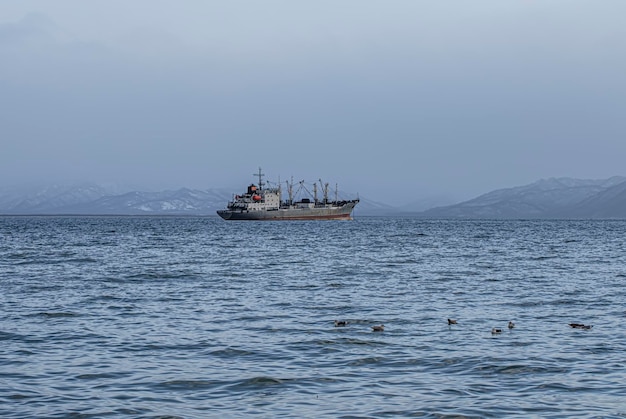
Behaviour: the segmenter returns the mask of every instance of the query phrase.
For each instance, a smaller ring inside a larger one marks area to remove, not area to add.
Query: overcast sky
[[[605,178],[626,173],[626,0],[394,1],[344,0],[336,1],[81,0],[0,0],[0,187],[38,180],[116,182],[156,189],[225,187],[243,189],[261,165],[269,179],[324,180],[373,200],[406,203],[442,194],[458,202],[498,188],[517,186],[548,177]]]

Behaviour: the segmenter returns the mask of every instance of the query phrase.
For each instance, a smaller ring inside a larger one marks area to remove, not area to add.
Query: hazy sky
[[[549,177],[605,178],[626,173],[626,0],[473,0],[340,1],[76,0],[0,0],[0,187],[35,180],[84,180],[126,183],[159,189],[184,186],[196,188],[225,187],[243,189],[261,165],[269,178],[338,182],[341,188],[371,199],[405,203],[440,194],[463,200],[497,188],[517,186]]]

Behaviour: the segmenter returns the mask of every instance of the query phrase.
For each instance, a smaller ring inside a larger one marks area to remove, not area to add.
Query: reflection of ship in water
[[[318,200],[318,184],[314,182],[312,198],[304,198],[294,201],[293,182],[287,183],[288,199],[282,201],[282,191],[280,185],[275,188],[264,188],[263,175],[259,167],[258,178],[258,185],[251,184],[244,195],[236,195],[233,201],[229,202],[226,209],[217,211],[218,215],[226,220],[316,220],[351,219],[352,210],[360,199],[348,200],[339,200],[335,188],[335,199],[331,201],[328,197],[328,183],[320,183],[323,193],[323,198]],[[308,192],[304,186],[304,181],[299,183],[300,188]]]

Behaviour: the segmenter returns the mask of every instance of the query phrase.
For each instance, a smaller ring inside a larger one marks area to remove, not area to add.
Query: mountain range
[[[558,218],[626,218],[626,177],[615,176],[608,179],[600,180],[587,180],[567,178],[557,178],[543,179],[528,185],[517,187],[496,190],[458,204],[442,207],[438,207],[423,211],[419,215],[425,217],[450,218],[530,219],[545,218],[549,219]]]
[[[590,180],[567,178],[557,178],[543,179],[528,185],[496,190],[457,204],[432,208],[418,212],[419,204],[402,207],[395,207],[362,197],[355,211],[354,216],[382,216],[397,215],[436,218],[528,219],[547,218],[592,218],[603,219],[626,218],[626,177],[615,176],[608,179]],[[72,186],[50,186],[45,188],[0,190],[0,215],[53,215],[57,214],[98,215],[215,215],[215,211],[222,208],[232,197],[231,191],[223,189],[198,190],[185,188],[156,192],[144,192],[86,183]]]

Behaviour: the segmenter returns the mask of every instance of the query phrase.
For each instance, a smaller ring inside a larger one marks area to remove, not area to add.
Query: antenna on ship
[[[257,174],[253,174],[253,176],[257,176],[259,180],[258,182],[259,184],[259,189],[262,190],[263,188],[264,183],[263,183],[262,179],[264,175],[262,172],[261,167],[259,167],[259,170]]]

